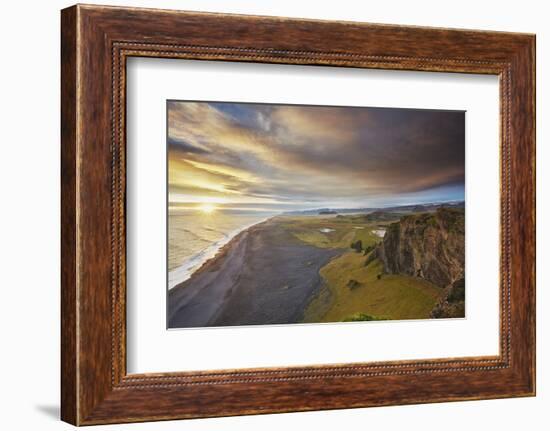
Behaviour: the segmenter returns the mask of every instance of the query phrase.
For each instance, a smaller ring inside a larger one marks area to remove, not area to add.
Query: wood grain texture
[[[535,40],[533,35],[320,21],[93,6],[75,6],[62,12],[62,419],[76,425],[355,407],[533,395],[535,390],[535,198],[534,86]],[[501,132],[501,347],[499,357],[444,358],[431,360],[258,369],[126,375],[125,339],[125,249],[126,59],[131,56],[270,63],[494,74],[500,76]]]
[[[61,376],[61,417],[66,421],[73,423],[77,422],[77,373],[77,310],[76,287],[76,215],[77,211],[76,198],[76,104],[77,97],[76,88],[76,65],[77,61],[76,40],[76,8],[68,9],[62,16],[61,35],[61,196],[61,253],[62,257],[61,276],[62,289],[61,294],[61,361],[62,365]]]

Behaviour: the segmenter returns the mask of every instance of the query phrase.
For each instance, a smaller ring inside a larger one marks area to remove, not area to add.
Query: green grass
[[[381,317],[377,317],[369,315],[365,313],[357,313],[343,320],[344,322],[365,321],[371,321],[388,320],[387,318]]]
[[[342,217],[324,216],[283,216],[279,221],[294,237],[303,242],[316,247],[348,249],[342,255],[332,260],[319,271],[326,284],[309,305],[304,314],[303,322],[321,322],[379,320],[395,320],[428,318],[439,297],[442,293],[441,289],[422,279],[401,275],[391,275],[385,274],[378,278],[384,272],[381,263],[377,258],[365,267],[367,256],[351,249],[351,243],[361,240],[363,249],[380,242],[381,238],[372,232],[385,225],[391,230],[391,222],[370,222],[359,216],[347,215]],[[325,234],[320,229],[333,229]]]
[[[427,318],[442,292],[439,288],[424,280],[419,278],[400,275],[390,275],[384,274],[379,280],[377,276],[383,272],[382,263],[376,259],[367,266],[364,265],[366,258],[361,254],[350,251],[334,259],[322,268],[320,272],[326,283],[325,289],[311,302],[306,311],[304,318],[304,322],[329,322],[358,320],[362,315],[366,315],[372,320],[394,320]],[[350,279],[358,282],[359,286],[351,289],[347,286]]]
[[[339,217],[313,216],[299,216],[297,217],[287,217],[281,218],[281,222],[297,239],[308,244],[321,248],[350,248],[350,244],[358,240],[362,241],[363,247],[373,244],[382,239],[372,232],[377,229],[380,223],[360,221],[351,216]],[[321,229],[331,229],[334,231],[328,232],[321,232]]]

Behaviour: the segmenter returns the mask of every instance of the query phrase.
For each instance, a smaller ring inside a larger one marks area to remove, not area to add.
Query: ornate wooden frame
[[[373,406],[535,395],[535,35],[276,18],[78,5],[62,11],[61,43],[62,49],[62,154],[62,383],[61,419],[76,425]],[[499,356],[300,367],[127,375],[125,363],[125,136],[126,58],[136,56],[351,67],[492,74],[500,76],[501,136],[501,340]]]

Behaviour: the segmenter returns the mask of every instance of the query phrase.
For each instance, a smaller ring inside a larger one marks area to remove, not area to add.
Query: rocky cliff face
[[[465,244],[465,233],[464,210],[460,209],[439,208],[434,213],[427,213],[415,214],[402,217],[399,222],[389,225],[383,240],[376,250],[377,257],[381,260],[387,273],[402,274],[421,277],[444,289],[464,276]]]
[[[465,278],[460,278],[452,284],[446,287],[438,302],[431,312],[430,316],[434,318],[450,318],[465,317]]]

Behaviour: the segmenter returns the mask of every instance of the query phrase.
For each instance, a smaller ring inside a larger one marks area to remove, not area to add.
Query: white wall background
[[[57,419],[59,407],[59,166],[59,10],[72,3],[65,1],[49,1],[3,2],[0,20],[2,59],[0,66],[0,189],[2,206],[0,212],[0,317],[1,321],[0,386],[0,428],[12,430],[25,429],[60,430],[71,428]],[[528,32],[537,33],[537,46],[538,234],[538,397],[532,398],[272,415],[98,427],[94,429],[193,430],[359,429],[462,430],[486,428],[503,430],[547,429],[550,419],[550,318],[546,312],[550,306],[550,295],[544,291],[549,282],[550,272],[543,264],[549,260],[550,230],[544,220],[550,218],[550,194],[544,190],[550,183],[550,170],[542,168],[550,162],[550,151],[545,144],[549,140],[550,92],[550,30],[545,2],[533,0],[513,1],[496,0],[484,2],[467,0],[452,2],[428,1],[408,1],[360,2],[352,0],[327,1],[269,0],[257,1],[235,0],[136,0],[111,2],[106,0],[100,3],[136,6],[388,23]]]

